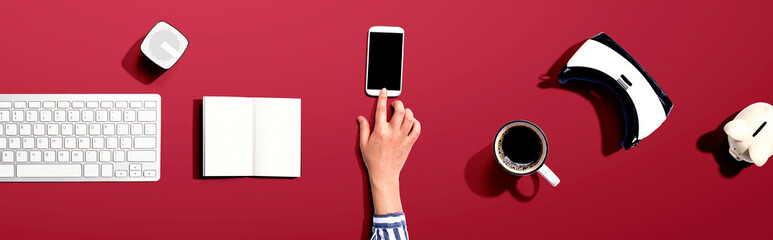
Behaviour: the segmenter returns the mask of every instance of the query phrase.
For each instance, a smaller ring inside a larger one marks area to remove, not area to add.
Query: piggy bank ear
[[[759,167],[760,167],[765,164],[768,159],[771,155],[771,149],[767,146],[765,144],[759,143],[755,143],[749,146],[749,154],[753,163]]]
[[[735,140],[740,140],[749,135],[751,134],[749,132],[750,130],[746,121],[740,119],[736,119],[729,122],[724,126],[724,130],[728,136]]]

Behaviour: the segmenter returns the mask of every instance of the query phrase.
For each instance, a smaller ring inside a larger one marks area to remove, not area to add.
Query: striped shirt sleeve
[[[391,213],[384,215],[374,215],[373,220],[372,237],[369,239],[374,240],[409,240],[406,225],[405,214],[401,212],[396,213]]]

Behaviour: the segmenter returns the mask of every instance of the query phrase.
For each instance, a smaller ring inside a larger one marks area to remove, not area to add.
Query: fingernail
[[[388,90],[386,88],[382,88],[381,91],[383,93],[384,93]]]

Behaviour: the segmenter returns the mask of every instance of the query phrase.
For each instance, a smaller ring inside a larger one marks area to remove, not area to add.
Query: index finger
[[[376,110],[375,117],[376,124],[381,123],[386,123],[387,107],[387,92],[386,88],[382,88],[380,92],[378,97]]]

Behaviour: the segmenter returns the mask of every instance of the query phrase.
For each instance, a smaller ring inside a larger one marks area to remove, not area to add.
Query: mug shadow
[[[157,79],[167,71],[154,63],[143,54],[140,49],[141,42],[144,38],[144,35],[132,45],[122,60],[121,64],[123,69],[138,81],[146,85],[153,83]]]
[[[752,164],[745,161],[739,161],[737,160],[729,154],[729,147],[728,138],[723,129],[726,124],[734,119],[740,111],[738,111],[723,120],[716,129],[705,134],[700,137],[697,142],[697,147],[701,152],[712,153],[715,161],[718,165],[720,174],[726,178],[731,178],[737,175],[745,168]]]
[[[493,144],[488,144],[470,158],[465,168],[465,180],[469,188],[478,195],[485,197],[495,197],[500,195],[507,191],[509,191],[513,198],[520,202],[528,202],[535,198],[540,188],[540,180],[537,173],[526,176],[518,176],[508,173],[499,166],[493,152]]]
[[[624,127],[621,119],[620,104],[615,95],[611,90],[599,87],[594,84],[578,81],[562,84],[558,82],[558,76],[561,70],[569,60],[585,41],[583,40],[566,50],[548,70],[545,74],[539,77],[538,87],[543,89],[554,88],[565,90],[577,93],[589,101],[596,111],[601,131],[601,151],[604,156],[608,156],[622,149],[621,142],[624,136]]]

